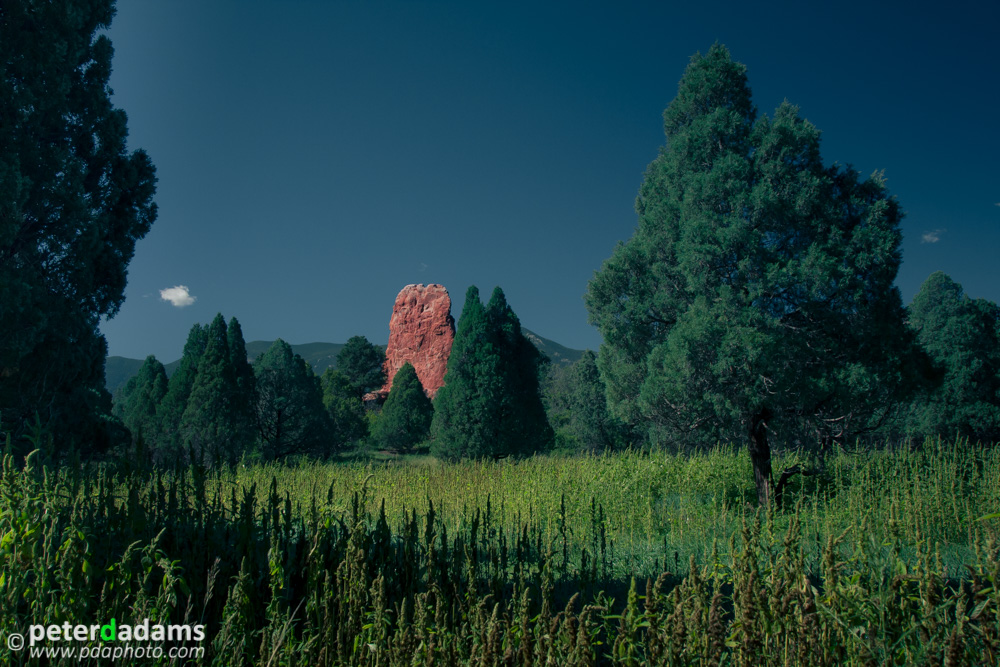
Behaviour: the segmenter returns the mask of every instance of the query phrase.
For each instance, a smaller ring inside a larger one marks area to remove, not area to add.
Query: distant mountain
[[[312,365],[316,373],[321,375],[328,367],[335,366],[336,356],[344,344],[316,342],[298,345],[291,345],[292,350]],[[106,360],[105,370],[106,380],[106,387],[113,395],[116,390],[125,385],[130,378],[137,374],[144,360],[127,358],[118,356],[109,356]],[[248,357],[251,362],[272,346],[273,341],[252,341],[246,343]],[[164,365],[168,378],[180,366],[180,359]]]
[[[522,326],[522,333],[534,344],[537,349],[550,358],[553,363],[557,363],[569,365],[575,362],[581,358],[584,350],[579,350],[568,348],[551,340],[542,337]]]
[[[291,345],[292,350],[312,365],[315,372],[320,376],[329,367],[335,367],[337,355],[345,344],[318,342],[303,344]],[[271,347],[274,341],[251,341],[246,344],[248,358],[252,361]]]
[[[335,367],[337,355],[344,345],[337,343],[314,342],[300,345],[291,345],[292,350],[312,365],[315,372],[320,375],[329,367]],[[109,355],[106,360],[105,372],[107,389],[113,394],[120,388],[124,386],[131,377],[137,374],[144,360]],[[544,338],[522,327],[523,333],[539,350],[550,358],[554,363],[571,364],[582,356],[583,351],[567,348],[553,341]],[[270,347],[274,341],[251,341],[246,344],[248,358],[252,361]],[[169,378],[180,363],[180,359],[164,365]]]
[[[117,356],[110,356],[106,358],[105,366],[106,388],[113,394],[121,387],[133,376],[137,374],[143,362],[142,360],[128,358]]]

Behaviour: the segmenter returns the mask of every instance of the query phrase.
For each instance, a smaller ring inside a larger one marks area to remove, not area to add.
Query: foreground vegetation
[[[1000,449],[930,441],[923,446],[830,454],[821,474],[792,482],[779,509],[757,510],[746,456],[725,448],[692,456],[628,453],[577,458],[416,465],[349,463],[148,469],[142,452],[118,467],[47,467],[45,451],[36,451],[22,467],[6,456],[0,488],[0,613],[4,637],[36,623],[90,622],[96,619],[207,624],[203,664],[233,665],[550,664],[816,664],[994,664],[1000,656],[999,520],[987,517],[1000,506]],[[9,653],[12,664],[28,664],[27,653]]]

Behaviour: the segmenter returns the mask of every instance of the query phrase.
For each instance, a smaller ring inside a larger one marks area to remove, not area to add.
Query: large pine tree
[[[267,351],[256,359],[253,365],[256,381],[256,410],[261,450],[264,457],[271,460],[297,454],[324,456],[335,451],[329,418],[324,408],[321,383],[309,364],[284,341],[278,338]]]
[[[918,341],[938,366],[941,373],[940,384],[935,390],[918,397],[908,413],[907,426],[911,433],[926,436],[963,437],[989,442],[1000,441],[1000,306],[985,299],[972,299],[965,295],[961,286],[940,270],[931,275],[924,283],[909,308],[909,324],[917,333]]]
[[[760,503],[769,504],[772,493],[770,435],[790,442],[852,437],[879,425],[910,384],[912,338],[904,328],[901,296],[893,283],[900,261],[900,205],[888,194],[880,174],[862,180],[854,170],[824,166],[819,153],[819,131],[786,102],[770,118],[757,116],[743,65],[733,61],[725,48],[716,44],[707,54],[693,57],[663,118],[667,144],[648,168],[636,202],[639,225],[630,241],[619,245],[591,282],[586,299],[591,318],[604,336],[598,362],[614,413],[633,424],[648,428],[654,442],[707,444],[739,437],[748,443]]]
[[[13,431],[15,439],[36,415],[57,435],[61,447],[99,448],[109,443],[110,397],[104,388],[105,341],[98,329],[100,317],[113,317],[123,303],[127,269],[137,241],[147,233],[156,216],[154,167],[143,150],[128,151],[126,114],[112,105],[109,83],[113,50],[106,32],[114,14],[113,0],[55,0],[48,2],[3,2],[0,6],[0,342],[0,427]]]

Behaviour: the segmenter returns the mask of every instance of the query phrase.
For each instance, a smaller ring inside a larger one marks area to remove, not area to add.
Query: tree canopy
[[[543,384],[543,397],[549,421],[555,431],[556,448],[567,452],[578,451],[598,452],[613,449],[625,438],[626,433],[620,421],[610,415],[607,409],[606,388],[600,377],[595,354],[587,349],[578,361],[567,367],[554,367],[550,369]]]
[[[924,283],[909,308],[909,324],[916,332],[918,341],[938,366],[941,373],[941,384],[936,390],[919,396],[912,405],[907,421],[908,431],[923,436],[965,437],[990,442],[1000,441],[1000,306],[985,299],[972,299],[965,295],[961,286],[940,270],[931,275]]]
[[[368,435],[368,426],[365,416],[365,408],[355,386],[345,374],[332,368],[327,368],[321,378],[323,393],[323,404],[329,416],[334,440],[338,446],[345,446],[358,441]]]
[[[109,82],[113,49],[105,32],[115,14],[112,0],[60,0],[45,3],[5,2],[0,10],[0,341],[0,412],[5,426],[18,435],[35,415],[60,435],[62,443],[89,446],[107,444],[106,418],[111,407],[102,374],[107,345],[98,330],[99,317],[114,317],[123,302],[127,268],[137,241],[147,234],[156,216],[154,167],[144,150],[128,151],[126,113],[112,106]]]
[[[242,452],[252,446],[252,432],[249,428],[249,396],[243,394],[249,387],[241,387],[238,381],[234,360],[246,360],[246,352],[232,354],[229,345],[230,338],[227,325],[222,315],[218,313],[206,330],[206,341],[204,351],[197,362],[197,369],[187,402],[179,424],[180,434],[184,441],[198,451],[205,450],[215,463],[236,460]]]
[[[141,434],[147,443],[155,443],[160,435],[160,417],[157,412],[168,390],[168,379],[163,365],[153,356],[148,356],[135,376],[129,379],[117,401],[115,412],[135,438]]]
[[[900,208],[878,173],[864,180],[852,169],[823,165],[819,148],[820,132],[786,101],[770,118],[756,114],[743,65],[733,61],[725,48],[715,44],[706,55],[694,55],[664,116],[666,144],[647,169],[636,203],[638,226],[630,241],[619,245],[590,283],[586,299],[590,317],[604,336],[598,363],[613,413],[631,423],[646,427],[654,441],[695,444],[742,438],[748,441],[760,503],[769,503],[772,490],[769,433],[789,441],[848,437],[879,425],[913,380],[906,361],[915,348],[903,324],[903,305],[894,281],[900,261]]]
[[[131,378],[116,401],[116,410],[135,437],[140,431],[156,457],[170,460],[194,451],[207,453],[211,462],[232,461],[254,445],[256,435],[254,405],[255,385],[238,319],[231,318],[228,325],[220,313],[207,325],[194,324],[190,331],[179,366],[168,381],[164,367],[153,357],[148,358],[136,377]]]
[[[385,355],[384,350],[372,344],[363,336],[352,336],[338,353],[336,359],[336,369],[345,375],[350,381],[359,397],[363,394],[377,390],[385,384],[386,374],[384,369]]]
[[[257,389],[256,412],[262,453],[266,459],[276,459],[295,454],[323,455],[332,452],[329,419],[323,405],[321,383],[309,364],[284,341],[279,339],[253,363]]]

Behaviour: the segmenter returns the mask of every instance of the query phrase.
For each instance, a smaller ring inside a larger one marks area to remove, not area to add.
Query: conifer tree
[[[618,246],[591,282],[586,299],[591,318],[605,338],[597,359],[613,412],[630,423],[648,429],[653,442],[702,445],[738,438],[747,442],[760,504],[770,504],[772,488],[770,435],[794,442],[852,438],[878,427],[914,385],[914,341],[903,325],[902,298],[893,283],[899,264],[901,210],[879,173],[863,181],[854,170],[823,166],[819,150],[819,131],[786,102],[770,118],[757,116],[743,65],[733,61],[725,48],[715,44],[706,55],[693,57],[663,118],[667,144],[649,166],[636,201],[639,224],[632,239]]]
[[[972,299],[965,294],[961,286],[940,270],[931,275],[924,283],[909,308],[909,324],[916,331],[918,341],[938,366],[941,374],[940,383],[935,389],[918,397],[910,408],[907,425],[911,433],[923,436],[962,437],[989,442],[1000,442],[1000,306],[985,299]]]
[[[498,448],[502,455],[523,455],[545,450],[551,446],[554,437],[541,399],[540,379],[548,361],[522,333],[519,320],[510,307],[501,288],[496,286],[485,311],[488,329],[491,334],[499,360],[500,386],[497,416],[497,436]]]
[[[339,446],[346,446],[356,442],[368,435],[368,427],[365,415],[365,409],[361,399],[357,393],[357,389],[346,375],[338,370],[328,367],[324,372],[321,378],[323,393],[323,404],[330,419],[333,441]]]
[[[197,371],[180,425],[182,438],[197,451],[205,451],[216,464],[234,460],[251,443],[238,440],[242,435],[238,421],[237,408],[240,401],[237,379],[233,368],[228,341],[227,325],[221,314],[217,314],[207,329],[205,349],[198,363]]]
[[[15,442],[36,415],[56,437],[60,448],[101,449],[109,445],[114,434],[110,397],[104,386],[104,361],[108,347],[98,328],[101,317],[114,317],[123,303],[128,267],[137,241],[147,234],[156,216],[154,167],[144,150],[129,150],[126,114],[113,106],[109,84],[113,50],[107,31],[115,12],[113,0],[28,2],[6,1],[0,4],[0,342],[0,411],[4,428],[12,432]]]
[[[440,458],[449,459],[490,457],[497,458],[537,451],[551,445],[552,437],[539,393],[539,379],[543,357],[523,335],[518,320],[508,305],[502,291],[496,288],[487,308],[482,307],[477,287],[471,286],[468,291],[449,359],[444,385],[437,394],[432,429],[432,452]]]
[[[392,387],[372,432],[372,438],[377,447],[396,452],[407,452],[428,438],[433,414],[432,402],[427,396],[412,364],[406,361],[394,377]]]
[[[359,398],[366,393],[377,390],[385,384],[386,374],[384,369],[385,355],[384,350],[372,344],[363,336],[352,336],[338,353],[336,359],[336,369],[349,378]]]
[[[160,433],[156,444],[162,455],[176,457],[187,452],[180,430],[182,418],[187,407],[188,401],[197,376],[199,363],[207,345],[207,328],[199,324],[194,324],[190,330],[179,366],[169,379],[168,389],[159,409]]]
[[[266,459],[271,460],[295,454],[322,456],[332,453],[334,449],[329,418],[324,408],[321,383],[309,364],[284,341],[278,338],[266,352],[258,357],[253,364],[257,389],[256,412],[262,453]]]
[[[468,289],[448,361],[444,385],[439,389],[434,402],[434,415],[432,423],[432,453],[439,458],[453,461],[464,457],[480,458],[492,455],[496,443],[494,430],[497,420],[494,408],[499,390],[499,359],[488,338],[485,312],[476,285]]]
[[[556,432],[556,447],[568,451],[602,451],[612,449],[627,435],[620,422],[609,414],[606,403],[606,391],[596,363],[596,355],[588,349],[573,366],[551,369],[545,381],[544,397],[549,420]]]
[[[136,375],[130,378],[123,389],[115,410],[116,415],[120,417],[134,438],[142,437],[148,446],[154,446],[160,435],[160,418],[158,412],[167,392],[168,380],[164,366],[151,354],[145,360]]]
[[[251,446],[256,436],[254,403],[255,399],[255,380],[252,367],[249,361],[241,326],[236,318],[232,317],[228,323],[227,336],[230,364],[236,383],[232,417],[236,441],[244,444],[239,447],[245,449]]]

